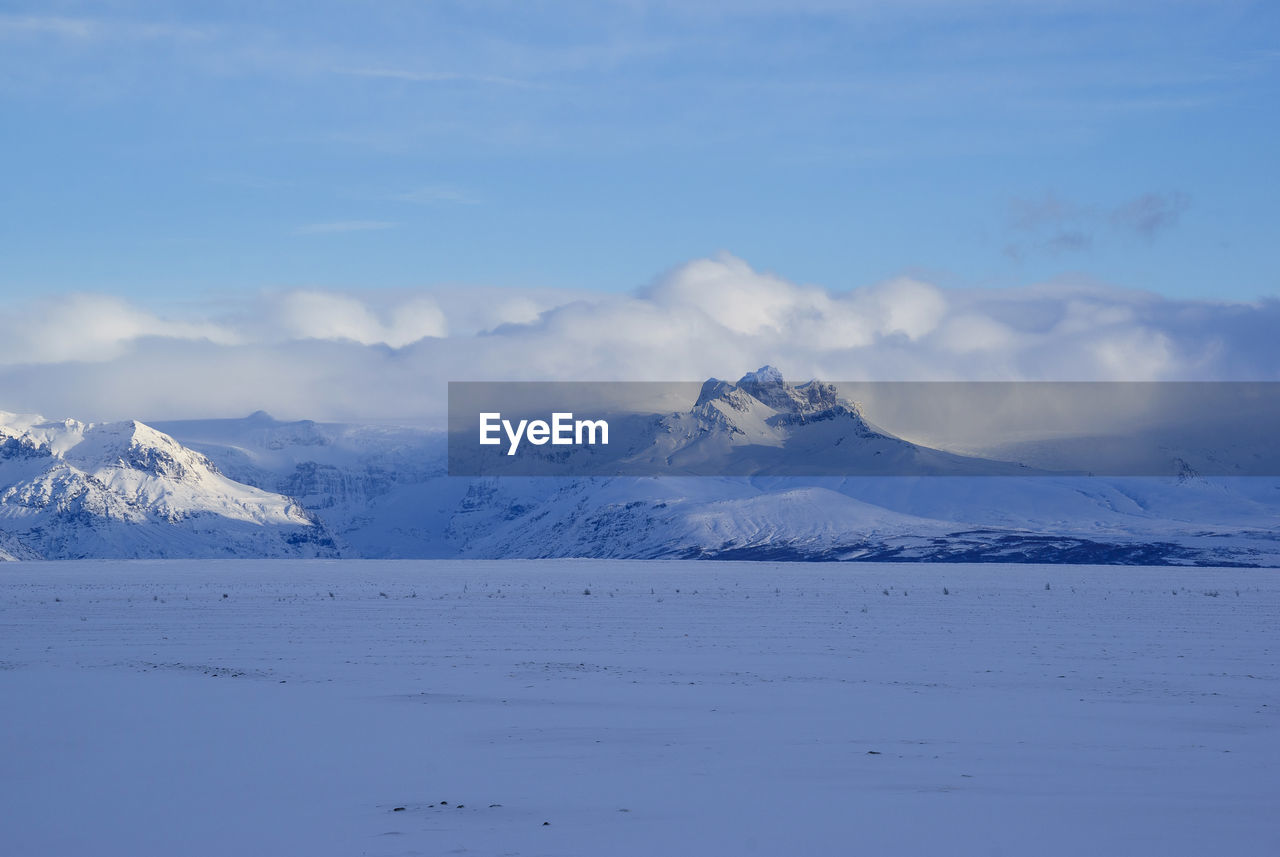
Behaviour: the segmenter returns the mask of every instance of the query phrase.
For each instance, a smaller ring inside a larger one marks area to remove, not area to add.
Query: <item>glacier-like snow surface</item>
[[[278,855],[628,855],[1101,854],[1260,857],[1280,852],[1275,769],[1280,756],[1280,663],[1276,645],[1280,578],[1260,570],[1059,566],[563,561],[342,562],[266,561],[10,563],[0,569],[0,841],[7,856]]]

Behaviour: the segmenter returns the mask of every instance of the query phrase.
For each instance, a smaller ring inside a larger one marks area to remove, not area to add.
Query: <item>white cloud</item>
[[[844,292],[797,284],[726,255],[682,265],[635,294],[614,294],[459,287],[414,293],[342,293],[315,289],[266,294],[195,317],[167,317],[116,298],[84,295],[8,308],[0,319],[0,409],[89,418],[237,416],[261,407],[285,417],[356,420],[438,420],[443,412],[447,380],[699,380],[710,376],[734,378],[765,363],[777,364],[789,378],[843,380],[1193,380],[1278,379],[1280,301],[1234,304],[1179,300],[1087,283],[1056,283],[1001,290],[943,290],[918,280],[900,279]]]
[[[693,261],[675,270],[660,280],[648,293],[648,297],[659,306],[696,310],[735,333],[750,335],[780,331],[791,323],[796,313],[812,307],[824,297],[819,289],[804,289],[773,275],[755,272],[743,261],[727,254],[718,258]]]
[[[912,341],[917,340],[933,331],[947,311],[947,301],[938,289],[928,284],[907,278],[900,278],[870,289],[870,296],[879,313],[879,332],[884,335],[902,334]]]
[[[364,345],[379,344],[399,348],[426,337],[443,337],[446,331],[445,317],[434,301],[427,297],[417,297],[394,307],[382,317],[370,307],[357,298],[339,294],[315,291],[295,291],[279,296],[273,303],[275,318],[284,339],[346,340]]]
[[[941,349],[964,355],[976,352],[1008,352],[1016,343],[1014,331],[1005,324],[978,313],[964,313],[947,320],[938,333],[938,343]]]
[[[1107,378],[1135,378],[1141,380],[1159,380],[1176,359],[1174,348],[1166,334],[1140,327],[1118,329],[1110,335],[1099,337],[1092,350],[1099,367]]]
[[[167,319],[131,305],[122,299],[103,295],[73,294],[62,298],[42,300],[4,313],[0,318],[0,364],[53,363],[112,360],[123,354],[138,340],[149,337],[207,341],[225,346],[239,345],[241,339],[235,331],[216,321]]]

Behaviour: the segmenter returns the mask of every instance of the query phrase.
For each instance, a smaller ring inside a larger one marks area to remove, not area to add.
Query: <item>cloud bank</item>
[[[768,362],[793,379],[868,380],[1280,380],[1280,350],[1273,333],[1280,328],[1280,302],[1230,303],[1179,300],[1082,281],[1049,283],[1002,290],[947,290],[905,277],[846,291],[796,283],[729,255],[685,263],[631,294],[447,288],[400,294],[299,291],[265,294],[194,315],[174,318],[110,296],[80,294],[8,306],[0,317],[0,409],[93,419],[164,419],[241,416],[262,407],[280,417],[440,424],[449,380],[700,380],[710,376],[732,378]]]

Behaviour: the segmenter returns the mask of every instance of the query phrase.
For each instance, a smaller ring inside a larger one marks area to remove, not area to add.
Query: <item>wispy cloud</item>
[[[221,321],[202,319],[178,319],[162,316],[112,296],[88,294],[70,294],[57,299],[38,300],[22,306],[6,308],[0,325],[0,363],[68,363],[109,361],[121,355],[138,341],[152,337],[186,341],[205,341],[223,345],[238,345],[242,340],[234,329]]]
[[[100,29],[96,22],[88,19],[51,16],[30,16],[0,15],[0,37],[39,36],[52,36],[75,39],[88,39],[93,37]]]
[[[1173,227],[1190,205],[1190,201],[1186,194],[1176,192],[1172,193],[1146,193],[1115,208],[1110,214],[1112,224],[1148,240],[1154,239],[1156,235]]]
[[[1044,227],[1060,227],[1063,223],[1080,218],[1087,213],[1085,208],[1050,192],[1035,198],[1019,198],[1011,200],[1009,222],[1014,229],[1023,230],[1035,230]]]
[[[478,205],[480,200],[470,193],[460,189],[444,186],[425,186],[403,193],[394,195],[389,198],[396,201],[419,204],[425,204],[448,203],[466,205]]]
[[[1190,196],[1181,192],[1148,192],[1113,205],[1084,205],[1048,192],[1040,197],[1011,200],[1009,211],[1008,226],[1022,237],[1008,245],[1006,253],[1017,260],[1039,250],[1053,254],[1080,252],[1090,249],[1098,238],[1139,238],[1148,242],[1175,226],[1190,204]]]
[[[1057,232],[1047,240],[1046,245],[1050,250],[1060,253],[1067,252],[1079,252],[1087,249],[1092,245],[1093,239],[1091,235],[1083,231],[1070,229]]]
[[[397,226],[397,222],[370,220],[346,220],[306,224],[295,228],[292,234],[301,235],[358,232],[390,229]]]
[[[211,36],[210,31],[199,28],[144,21],[41,15],[0,15],[0,38],[47,37],[86,41],[165,39],[202,39]]]
[[[478,83],[521,88],[535,88],[540,86],[530,81],[503,76],[445,71],[423,71],[384,67],[370,67],[366,68],[335,68],[336,73],[350,76],[421,83],[438,83],[459,82]]]

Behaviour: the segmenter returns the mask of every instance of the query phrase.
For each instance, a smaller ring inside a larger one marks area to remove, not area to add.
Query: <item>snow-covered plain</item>
[[[0,848],[5,855],[308,855],[1275,854],[1280,849],[1280,576],[1261,570],[1010,565],[806,564],[579,561],[233,561],[11,563],[0,569]]]

